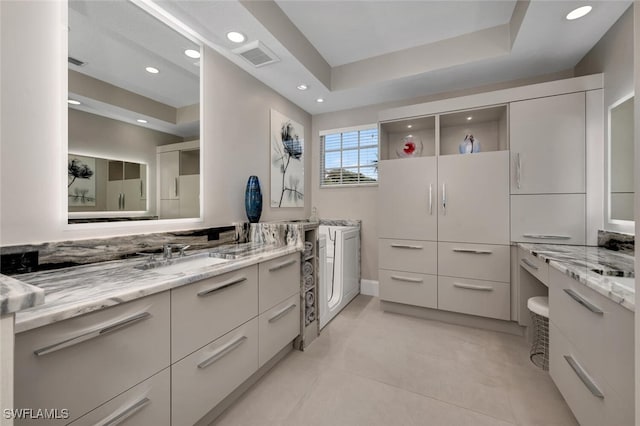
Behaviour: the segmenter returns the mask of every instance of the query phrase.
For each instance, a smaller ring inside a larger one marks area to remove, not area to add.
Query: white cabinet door
[[[435,157],[423,157],[407,159],[383,161],[379,163],[378,212],[378,221],[379,237],[386,238],[421,240],[437,240],[437,163]]]
[[[585,226],[585,194],[549,194],[545,195],[511,195],[511,240],[517,242],[527,242],[584,245],[586,236]]]
[[[106,186],[107,190],[107,211],[115,211],[122,210],[122,183],[121,179],[116,181],[108,181]]]
[[[196,175],[184,175],[179,177],[179,185],[178,194],[180,202],[180,217],[185,218],[200,217],[200,174]]]
[[[586,156],[585,139],[585,92],[568,94],[510,103],[510,138],[512,163],[511,184],[511,194],[570,193],[584,193],[586,188],[585,161]]]
[[[123,199],[122,197],[123,210],[130,211],[140,211],[145,210],[146,206],[146,201],[141,199],[142,189],[142,183],[141,179],[128,179],[122,181],[122,189]]]
[[[508,182],[509,168],[507,150],[475,154],[459,155],[449,155],[440,157],[438,167],[438,241],[496,244],[509,244],[509,186]]]
[[[159,215],[160,219],[180,218],[180,207],[179,200],[160,200],[160,208]]]
[[[163,152],[158,154],[158,167],[160,179],[160,198],[165,200],[168,199],[179,199],[179,151],[171,151],[169,152]]]

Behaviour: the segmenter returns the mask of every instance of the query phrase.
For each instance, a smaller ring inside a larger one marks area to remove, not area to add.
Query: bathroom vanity
[[[633,256],[597,247],[532,244],[520,244],[518,249],[521,289],[534,287],[533,294],[548,294],[549,302],[550,353],[549,372],[553,380],[581,425],[630,425],[634,423],[634,338],[635,282],[633,264]],[[520,303],[525,305],[530,292],[520,297]]]
[[[47,294],[46,303],[40,307],[23,312],[16,317],[15,360],[15,407],[67,408],[69,417],[48,423],[81,425],[108,424],[135,416],[135,424],[194,424],[204,417],[203,423],[210,421],[226,406],[224,402],[242,384],[256,380],[293,347],[291,343],[300,333],[300,244],[274,246],[269,244],[251,246],[232,255],[221,250],[190,254],[185,257],[163,262],[135,259],[114,261],[18,276],[20,280],[41,287]],[[29,420],[16,424],[31,424]]]

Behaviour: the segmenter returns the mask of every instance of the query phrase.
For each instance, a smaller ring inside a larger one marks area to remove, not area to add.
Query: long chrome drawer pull
[[[107,422],[100,421],[94,426],[115,426],[120,424],[138,412],[150,403],[152,401],[146,397],[139,400],[124,410],[114,418]]]
[[[284,316],[290,311],[296,307],[295,303],[292,304],[284,308],[277,313],[275,315],[268,319],[269,324],[278,320]]]
[[[527,259],[525,258],[526,259],[522,259],[522,263],[523,263],[527,266],[535,270],[538,270],[539,268],[539,267],[532,263]]]
[[[297,262],[297,260],[295,259],[291,259],[291,260],[278,264],[270,268],[269,269],[270,272],[273,271],[286,267],[293,264]]]
[[[218,291],[229,287],[242,282],[246,281],[248,279],[245,277],[240,277],[220,284],[214,287],[207,289],[201,291],[197,293],[197,296],[204,297],[212,294]]]
[[[391,247],[396,248],[416,249],[423,249],[423,246],[414,245],[396,244],[391,244]]]
[[[422,283],[425,282],[421,279],[410,278],[406,277],[398,276],[391,276],[391,279],[395,280],[400,281],[415,283]]]
[[[603,399],[604,395],[591,378],[582,367],[572,356],[568,355],[564,355],[565,359],[576,374],[583,383],[594,396]]]
[[[516,153],[516,180],[517,188],[520,189],[521,187],[521,162],[520,153]]]
[[[234,350],[242,344],[248,338],[245,336],[240,336],[223,346],[213,353],[210,357],[198,364],[198,368],[203,369],[211,365],[226,355]]]
[[[432,215],[433,213],[433,205],[432,188],[432,184],[430,184],[429,187],[429,214]]]
[[[493,291],[493,287],[489,286],[481,286],[468,284],[458,283],[457,282],[452,285],[457,288],[473,290],[480,291]]]
[[[567,293],[570,297],[593,313],[601,315],[605,313],[601,309],[589,301],[572,289],[563,289],[565,293]]]
[[[442,188],[442,203],[443,213],[446,214],[446,202],[447,204],[446,195],[446,185],[447,184],[443,183]]]
[[[540,239],[549,239],[568,240],[572,238],[570,236],[562,235],[555,235],[535,234],[525,234],[523,235],[525,238]]]
[[[92,330],[80,335],[72,337],[66,340],[35,350],[34,353],[36,356],[40,356],[63,349],[70,346],[107,334],[141,321],[151,317],[150,312],[142,312],[109,325]]]
[[[488,250],[483,250],[467,249],[455,248],[454,247],[453,252],[463,253],[482,254],[492,254],[492,251]]]

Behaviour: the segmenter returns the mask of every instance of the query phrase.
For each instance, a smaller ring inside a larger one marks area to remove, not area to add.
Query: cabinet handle
[[[175,180],[175,195],[177,198],[179,194],[178,189],[178,177],[176,177]]]
[[[391,244],[391,247],[394,248],[401,248],[412,249],[416,249],[420,250],[423,249],[423,246],[412,245],[398,244]]]
[[[415,283],[422,283],[424,282],[423,279],[418,279],[405,277],[399,276],[391,276],[391,279],[399,281]]]
[[[245,336],[241,336],[223,346],[216,351],[208,358],[198,364],[197,368],[203,369],[209,366],[217,361],[240,346],[248,338]]]
[[[140,184],[140,197],[142,198],[144,197],[143,190],[143,182],[141,179]]]
[[[432,188],[432,184],[429,184],[429,214],[432,215],[433,213],[433,203]]]
[[[601,399],[604,399],[604,395],[591,378],[578,362],[570,355],[564,355],[565,359],[578,377],[592,394],[594,396]]]
[[[442,200],[443,214],[446,215],[446,185],[447,184],[443,183],[442,188]]]
[[[520,153],[516,153],[516,184],[518,189],[522,188],[521,187],[521,162]]]
[[[35,350],[34,353],[37,356],[42,356],[83,342],[118,330],[151,317],[150,312],[142,312],[113,323],[70,338],[63,341]]]
[[[530,268],[535,270],[539,270],[539,267],[529,261],[529,260],[525,258],[526,259],[522,259],[521,262]]]
[[[118,209],[121,210],[122,210],[123,206],[122,208],[122,193],[119,193],[118,200]]]
[[[459,248],[453,248],[452,251],[454,252],[463,253],[482,254],[492,254],[492,251],[488,250],[465,249]]]
[[[198,292],[196,296],[203,297],[208,296],[214,293],[223,289],[234,285],[247,280],[247,277],[239,277],[241,278],[234,279],[220,284],[214,287]]]
[[[283,262],[274,266],[270,268],[269,269],[270,272],[278,270],[291,265],[297,262],[296,259],[291,259],[291,260]]]
[[[125,195],[123,192],[122,197],[122,209],[124,210],[126,207]]]
[[[522,236],[526,238],[539,239],[551,239],[568,240],[572,238],[570,236],[562,235],[537,234],[525,234]]]
[[[454,282],[453,286],[457,288],[472,290],[479,291],[493,291],[493,287],[489,286],[482,286],[467,284],[460,283]]]
[[[284,316],[290,311],[296,307],[296,303],[292,303],[292,304],[284,308],[268,319],[269,324],[278,320]]]
[[[115,426],[120,424],[127,419],[131,417],[142,409],[152,401],[149,398],[145,397],[135,402],[125,409],[122,412],[112,419],[106,422],[103,420],[95,424],[95,426]]]
[[[573,299],[581,305],[590,311],[594,313],[599,315],[603,315],[604,313],[600,308],[582,296],[572,289],[563,289],[565,293],[569,295]]]

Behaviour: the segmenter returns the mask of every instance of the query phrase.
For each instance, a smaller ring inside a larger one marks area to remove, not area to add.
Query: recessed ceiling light
[[[68,99],[67,102],[68,104],[75,105],[80,105],[81,103],[82,102],[72,99]]]
[[[160,72],[157,68],[149,66],[145,68],[146,71],[153,74],[156,74]]]
[[[197,59],[201,57],[201,55],[199,51],[192,49],[188,49],[184,51],[184,54],[189,57],[195,59]]]
[[[322,98],[318,98],[317,97],[316,102],[320,103],[324,102],[324,99]]]
[[[297,89],[303,91],[308,89],[308,86],[305,84],[301,84],[297,86]]]
[[[137,119],[136,121],[139,123],[148,123],[148,121],[144,119]]]
[[[412,126],[410,123],[408,126],[407,124],[407,128],[410,128],[408,129],[412,128]]]
[[[410,134],[406,137],[411,138],[414,136],[411,134]]]
[[[468,116],[466,119],[469,121],[472,120],[472,116]]]
[[[569,20],[574,20],[582,17],[586,15],[592,10],[592,6],[584,6],[577,8],[566,15],[566,19]]]
[[[239,32],[233,31],[226,33],[226,35],[227,39],[235,43],[241,43],[245,41],[246,39],[245,35]]]

